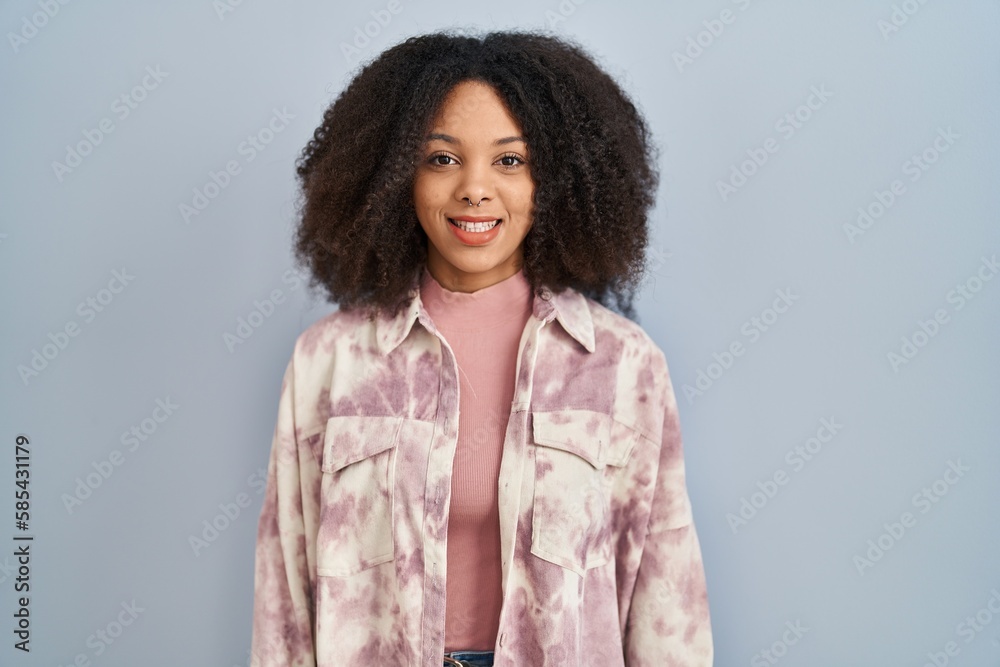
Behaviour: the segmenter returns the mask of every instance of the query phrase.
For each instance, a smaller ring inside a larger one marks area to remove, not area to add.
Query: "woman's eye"
[[[521,157],[512,154],[502,156],[497,162],[505,169],[511,170],[527,163]],[[433,166],[450,166],[457,164],[457,160],[449,155],[443,154],[440,154],[429,157],[427,162]]]
[[[517,166],[520,164],[525,164],[525,161],[516,155],[505,155],[499,160],[505,168],[512,168]]]

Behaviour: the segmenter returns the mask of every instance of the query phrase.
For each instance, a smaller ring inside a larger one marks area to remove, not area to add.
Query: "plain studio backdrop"
[[[647,117],[662,153],[647,278],[637,304],[640,323],[665,351],[678,399],[692,501],[708,577],[717,666],[1000,665],[1000,453],[1000,263],[997,106],[1000,101],[1000,4],[989,0],[798,2],[750,0],[687,2],[381,0],[350,4],[245,0],[153,3],[17,0],[0,8],[3,109],[0,191],[0,392],[2,513],[2,665],[174,665],[238,667],[249,662],[255,536],[282,375],[298,333],[334,308],[308,292],[290,254],[297,192],[293,164],[330,102],[362,63],[407,36],[443,28],[544,28],[579,41],[620,81]],[[15,650],[18,571],[15,536],[30,534],[30,655]],[[15,447],[18,434],[30,440],[30,524],[25,532],[15,527]]]

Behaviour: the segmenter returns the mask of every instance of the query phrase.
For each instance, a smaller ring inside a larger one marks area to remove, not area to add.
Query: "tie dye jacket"
[[[533,311],[520,341],[515,385],[498,484],[501,538],[503,605],[495,648],[496,667],[703,667],[712,665],[713,648],[703,564],[687,489],[677,406],[664,354],[638,325],[571,289],[534,296]],[[257,667],[348,666],[441,667],[444,647],[446,543],[451,471],[458,437],[459,379],[455,357],[424,309],[415,284],[410,305],[395,316],[366,317],[362,311],[336,311],[301,333],[284,375],[257,538],[251,664]]]

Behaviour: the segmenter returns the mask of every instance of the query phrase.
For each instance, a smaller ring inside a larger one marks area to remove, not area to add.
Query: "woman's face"
[[[492,87],[479,82],[465,81],[456,85],[448,95],[433,122],[416,169],[413,188],[414,207],[421,226],[428,237],[428,271],[443,287],[452,291],[472,292],[494,284],[515,274],[522,265],[522,242],[531,226],[534,185],[527,162],[529,155],[520,128]]]

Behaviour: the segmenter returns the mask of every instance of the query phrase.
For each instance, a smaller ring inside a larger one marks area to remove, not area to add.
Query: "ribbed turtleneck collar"
[[[531,287],[522,270],[499,282],[471,293],[455,292],[442,287],[424,265],[420,280],[420,298],[436,327],[443,331],[479,331],[493,328],[506,321],[519,317],[526,321],[532,311],[533,297]]]

